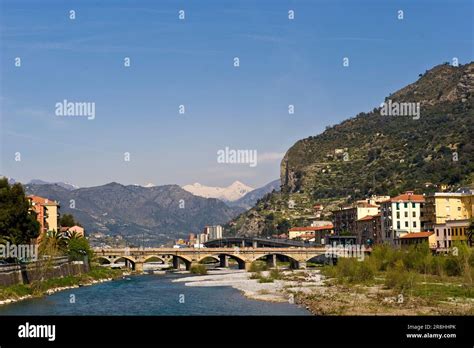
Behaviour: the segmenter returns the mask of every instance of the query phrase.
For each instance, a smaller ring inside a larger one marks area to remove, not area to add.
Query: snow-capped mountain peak
[[[191,185],[186,185],[181,188],[197,196],[208,198],[216,198],[225,201],[234,201],[240,198],[249,192],[253,190],[253,188],[240,182],[241,181],[235,181],[230,185],[226,187],[218,187],[206,186],[199,183],[195,183]]]

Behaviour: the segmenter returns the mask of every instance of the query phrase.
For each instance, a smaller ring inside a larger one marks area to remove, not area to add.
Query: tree
[[[288,231],[291,227],[291,225],[289,221],[285,219],[284,219],[280,221],[277,226],[277,231],[278,229],[279,234],[286,233],[288,233]]]
[[[76,220],[75,222],[74,216],[71,214],[65,214],[61,216],[60,221],[60,225],[63,227],[71,227],[77,225],[82,227]]]
[[[474,245],[474,218],[472,219],[471,219],[469,227],[467,229],[467,242],[470,247],[473,247]]]
[[[67,253],[73,261],[74,260],[79,261],[83,261],[85,256],[87,255],[89,263],[93,256],[93,252],[86,238],[80,237],[78,238],[70,238],[68,241],[68,249]]]
[[[22,185],[18,183],[13,185],[9,185],[7,178],[2,178],[0,181],[0,237],[7,237],[12,243],[19,244],[27,244],[31,242],[31,239],[38,237],[40,231],[40,227],[39,223],[36,219],[36,215],[30,210],[30,203],[26,196]]]
[[[66,252],[67,246],[66,238],[59,232],[52,230],[54,231],[48,231],[40,243],[40,254],[50,256],[58,256],[62,255]]]

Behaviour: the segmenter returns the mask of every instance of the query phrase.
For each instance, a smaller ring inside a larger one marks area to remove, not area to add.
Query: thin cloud
[[[280,152],[267,152],[259,154],[258,155],[258,162],[268,163],[281,161],[285,154],[286,153]]]

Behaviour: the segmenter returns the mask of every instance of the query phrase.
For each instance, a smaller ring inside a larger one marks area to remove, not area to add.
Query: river
[[[306,309],[287,303],[273,303],[249,299],[243,296],[240,291],[229,287],[190,287],[181,282],[171,282],[175,278],[182,275],[168,274],[166,275],[145,275],[131,276],[126,279],[112,281],[58,292],[52,295],[39,298],[29,299],[14,303],[0,306],[0,315],[220,315],[311,315]],[[76,299],[74,303],[70,303],[72,298]]]

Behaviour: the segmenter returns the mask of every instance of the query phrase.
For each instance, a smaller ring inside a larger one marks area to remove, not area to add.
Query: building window
[[[397,229],[400,229],[400,221],[397,221]]]
[[[408,203],[404,203],[404,208],[408,208]]]
[[[417,212],[413,211],[412,215],[415,219],[416,215],[416,213]]]
[[[396,210],[399,210],[400,208],[400,207],[399,203],[396,203]]]
[[[439,229],[436,229],[436,236],[439,236]]]
[[[406,210],[404,214],[405,218],[409,217],[408,216],[408,212]]]
[[[451,236],[451,229],[448,229],[448,236]]]
[[[397,219],[400,219],[400,212],[397,212]]]
[[[405,227],[408,227],[408,221],[405,221]]]
[[[413,227],[416,228],[417,227],[416,222],[415,220],[413,223]]]
[[[446,229],[443,229],[444,235],[445,238],[446,236]]]
[[[414,203],[412,203],[412,208],[415,208],[416,206],[416,204]]]

